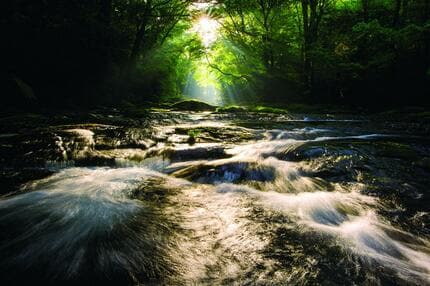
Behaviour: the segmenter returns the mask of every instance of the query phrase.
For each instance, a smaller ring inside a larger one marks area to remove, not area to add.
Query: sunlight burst
[[[218,36],[219,23],[214,19],[207,16],[208,15],[204,15],[200,17],[199,17],[195,23],[193,28],[194,32],[198,33],[201,38],[203,43],[206,48],[210,47],[213,43],[217,40]]]

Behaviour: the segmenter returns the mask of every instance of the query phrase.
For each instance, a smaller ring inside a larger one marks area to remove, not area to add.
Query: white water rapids
[[[326,181],[306,174],[307,163],[286,160],[283,155],[305,144],[341,140],[370,140],[386,137],[378,134],[350,136],[331,135],[329,129],[308,128],[287,130],[259,130],[264,138],[225,148],[229,158],[215,159],[198,158],[174,162],[155,156],[136,164],[120,164],[116,167],[72,167],[59,170],[51,177],[26,184],[18,195],[0,199],[0,243],[2,281],[10,283],[30,279],[51,282],[83,283],[116,282],[120,284],[192,284],[223,285],[238,284],[262,285],[321,284],[330,273],[320,276],[323,270],[336,272],[337,267],[352,267],[343,273],[344,278],[333,278],[333,284],[355,281],[359,284],[383,284],[392,283],[418,285],[430,284],[430,243],[426,238],[416,236],[393,225],[378,213],[384,206],[377,197],[364,194],[365,185],[358,183],[345,184]],[[92,146],[92,133],[79,131]],[[179,144],[178,149],[188,148]]]

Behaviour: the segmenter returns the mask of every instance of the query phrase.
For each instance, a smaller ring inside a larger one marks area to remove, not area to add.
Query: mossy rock
[[[381,143],[377,143],[377,148],[376,155],[386,157],[393,158],[397,158],[405,160],[416,160],[419,156],[417,152],[412,148],[409,145],[400,143],[392,142],[379,142]]]
[[[287,110],[279,108],[276,108],[264,106],[258,106],[251,108],[251,111],[260,113],[264,113],[281,114],[287,114],[289,113]]]
[[[181,135],[187,135],[194,140],[194,143],[213,142],[241,142],[251,140],[256,138],[256,135],[244,129],[240,128],[219,127],[203,126],[190,129],[182,127],[178,127],[175,129],[175,133]]]
[[[249,110],[245,107],[241,106],[226,106],[228,107],[223,107],[217,108],[217,110],[216,111],[220,113],[239,113],[246,112]]]
[[[196,164],[174,172],[172,175],[178,178],[183,178],[195,182],[206,184],[210,184],[222,182],[237,183],[254,181],[255,182],[270,182],[274,180],[276,171],[272,166],[262,166],[256,163],[244,162],[230,162],[232,163],[210,165],[202,164]]]
[[[184,101],[173,104],[171,108],[174,110],[185,111],[216,111],[217,107],[200,101],[194,100],[186,100],[188,101]]]

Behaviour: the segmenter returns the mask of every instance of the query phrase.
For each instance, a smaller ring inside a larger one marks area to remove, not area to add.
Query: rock
[[[222,107],[218,108],[217,109],[216,111],[220,113],[239,113],[248,112],[247,108],[240,106],[230,106],[226,107]]]
[[[250,181],[259,182],[263,182],[274,181],[276,169],[271,166],[263,166],[256,163],[242,162],[230,162],[218,165],[202,164],[198,164],[192,165],[184,169],[176,171],[172,175],[179,178],[184,178],[195,182],[209,184],[222,182],[235,183]]]
[[[184,161],[198,160],[203,159],[223,159],[231,157],[231,155],[226,154],[224,146],[206,146],[198,145],[198,146],[187,148],[181,148],[177,149],[171,148],[164,149],[159,155],[166,157],[175,162]]]
[[[194,138],[196,142],[200,143],[207,142],[241,142],[256,139],[257,135],[244,128],[222,127],[204,126],[200,126],[191,129],[187,127],[179,127],[175,128],[175,133],[179,135],[186,135]]]
[[[376,155],[390,158],[397,158],[410,161],[418,158],[419,154],[412,148],[409,145],[401,143],[393,142],[381,142],[376,144],[377,149],[376,149],[375,153]]]
[[[415,165],[424,169],[430,171],[430,158],[426,157],[427,158],[422,158],[421,160],[414,162],[414,166]]]
[[[184,101],[176,103],[172,105],[172,109],[176,110],[187,111],[215,111],[217,107],[208,104],[200,101],[192,100],[187,100],[189,101]]]

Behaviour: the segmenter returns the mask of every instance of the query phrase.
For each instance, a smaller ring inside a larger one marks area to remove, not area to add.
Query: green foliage
[[[378,0],[320,0],[310,1],[258,0],[242,1],[230,0],[216,1],[208,11],[197,11],[190,8],[191,0],[135,0],[43,1],[7,0],[2,6],[0,25],[4,41],[0,53],[2,63],[1,82],[2,92],[13,98],[15,88],[8,84],[19,78],[41,103],[52,105],[80,105],[116,104],[124,100],[138,104],[181,101],[190,85],[198,92],[211,96],[219,92],[225,105],[258,105],[285,106],[294,103],[324,103],[377,105],[415,103],[425,103],[425,95],[430,92],[430,5],[428,1]],[[206,47],[192,27],[204,13],[220,22],[218,41]]]
[[[323,103],[334,102],[342,104],[367,104],[382,105],[387,102],[398,104],[403,101],[422,101],[425,93],[429,91],[429,79],[428,74],[430,58],[429,48],[430,34],[428,30],[429,10],[422,2],[401,2],[400,10],[396,10],[398,1],[331,1],[319,0],[314,2],[284,1],[249,1],[245,4],[234,1],[223,1],[219,12],[223,17],[222,37],[213,50],[212,59],[217,64],[214,68],[223,84],[223,91],[228,103],[281,102],[285,103],[298,102],[316,102]],[[304,13],[304,8],[308,9],[308,14]],[[405,98],[405,93],[412,94]]]
[[[191,129],[193,130],[189,130],[187,134],[188,136],[196,138],[197,137],[201,134],[201,130],[195,129]]]
[[[220,107],[215,110],[220,113],[238,113],[247,112],[248,110],[248,109],[242,106],[241,106],[231,105],[233,106],[230,106]]]
[[[263,106],[258,106],[250,108],[251,111],[265,113],[282,114],[286,114],[289,112],[285,109],[278,108]]]
[[[169,101],[173,101],[182,97],[182,91],[188,80],[188,75],[196,70],[195,62],[199,59],[202,47],[201,42],[195,34],[185,33],[190,26],[188,22],[182,22],[177,25],[174,31],[172,31],[171,36],[161,47],[151,50],[143,60],[139,62],[137,68],[141,82],[150,82],[150,86],[146,87],[148,91],[158,83],[159,89],[154,91],[154,96],[162,100]]]

